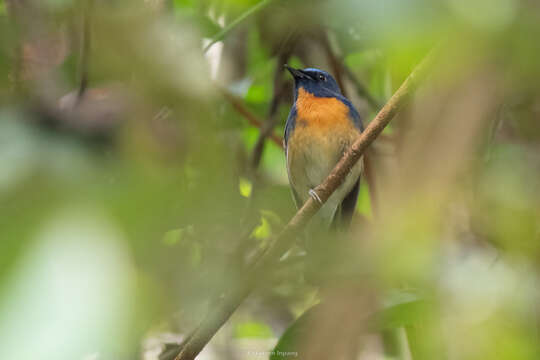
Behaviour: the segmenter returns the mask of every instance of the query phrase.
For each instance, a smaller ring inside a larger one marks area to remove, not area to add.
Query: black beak
[[[293,68],[291,67],[287,64],[284,65],[284,66],[292,75],[295,79],[312,79],[312,77],[310,76],[302,70]]]

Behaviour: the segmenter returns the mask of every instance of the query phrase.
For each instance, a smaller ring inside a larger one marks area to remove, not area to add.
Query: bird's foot
[[[317,193],[314,189],[310,189],[308,193],[309,193],[309,194],[313,199],[317,201],[321,204],[323,203],[321,199]]]

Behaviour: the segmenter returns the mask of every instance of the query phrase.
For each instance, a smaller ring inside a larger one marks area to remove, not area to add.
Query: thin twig
[[[325,51],[329,62],[337,82],[342,91],[343,95],[348,98],[347,90],[343,78],[343,67],[340,60],[336,55],[332,47],[327,33],[321,30],[320,40]]]
[[[339,57],[337,56],[332,48],[328,33],[324,32],[321,32],[320,39],[321,42],[337,82],[341,89],[344,96],[347,97],[347,90],[345,86],[344,78],[345,66]],[[364,174],[368,188],[370,197],[372,211],[374,215],[377,210],[377,198],[376,185],[372,158],[375,153],[371,150],[366,152],[363,159],[364,165]],[[369,101],[370,96],[366,96],[367,92],[360,92],[356,83],[358,80],[352,78],[350,73],[347,73],[348,77],[355,83],[358,95],[363,96],[372,107],[375,104]]]
[[[80,102],[86,90],[88,85],[89,67],[89,57],[91,37],[91,15],[93,4],[93,0],[87,0],[83,9],[83,26],[82,31],[80,52],[79,61],[79,82],[80,80],[79,88],[77,96],[77,103]]]
[[[373,109],[378,109],[381,107],[381,103],[371,95],[367,88],[356,76],[352,71],[345,63],[341,62],[341,67],[342,65],[343,70],[353,83],[359,95],[363,97]]]
[[[344,155],[330,174],[315,190],[321,202],[309,198],[276,238],[272,242],[267,249],[254,263],[250,271],[246,272],[245,278],[240,281],[237,288],[231,289],[223,298],[220,304],[210,313],[206,316],[201,325],[174,360],[193,360],[238,307],[260,280],[260,277],[268,273],[268,269],[275,267],[277,262],[284,252],[292,246],[295,240],[295,236],[308,222],[340,185],[367,148],[377,137],[396,114],[410,99],[419,82],[426,73],[432,56],[430,55],[414,70],[387,103],[379,112]]]
[[[332,70],[336,76],[338,83],[344,94],[346,97],[346,90],[343,78],[344,75],[350,79],[356,89],[358,95],[365,99],[372,109],[380,109],[382,105],[379,101],[374,98],[363,83],[358,79],[352,71],[345,63],[341,56],[337,55],[333,49],[327,33],[323,33],[320,39],[322,45],[327,55]]]
[[[221,91],[225,99],[228,100],[238,113],[248,120],[249,124],[257,128],[261,129],[264,123],[246,107],[240,99],[236,96],[232,94],[227,90],[222,88]],[[283,145],[281,138],[277,134],[272,133],[268,138],[281,148]]]
[[[278,54],[273,84],[274,88],[273,94],[269,109],[267,120],[261,129],[252,153],[251,164],[253,170],[257,169],[261,161],[264,150],[266,139],[270,136],[274,134],[274,129],[277,124],[277,118],[279,106],[282,100],[285,87],[285,82],[283,78],[283,64],[287,63],[290,55],[286,53]]]
[[[224,98],[229,101],[236,111],[247,120],[250,125],[257,128],[262,128],[264,123],[259,117],[254,114],[243,104],[242,100],[235,95],[231,93],[227,90],[222,88],[221,92]],[[277,145],[283,149],[283,142],[281,137],[274,133],[270,135],[269,134],[268,138]],[[383,134],[382,134],[376,139],[382,143],[393,143],[394,140],[392,136]]]
[[[203,50],[204,54],[209,50],[211,46],[220,41],[230,32],[236,27],[250,16],[261,10],[271,2],[271,0],[263,0],[246,11],[219,32],[212,37],[212,39],[208,45],[207,44]]]

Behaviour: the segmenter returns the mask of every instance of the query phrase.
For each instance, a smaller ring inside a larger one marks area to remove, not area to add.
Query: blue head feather
[[[349,116],[356,127],[363,132],[362,122],[358,113],[350,101],[342,95],[340,88],[337,82],[328,72],[314,68],[307,68],[303,70],[293,68],[287,65],[284,65],[294,77],[294,99],[297,100],[299,88],[301,88],[317,97],[330,97],[337,98],[349,108]],[[287,120],[284,137],[286,145],[291,132],[294,130],[296,123],[296,113],[297,115],[296,105],[292,106],[291,111]]]
[[[301,88],[317,97],[338,97],[342,96],[339,86],[334,78],[328,72],[314,68],[307,68],[303,70],[295,69],[288,67],[287,68],[293,76],[295,81],[295,98],[297,97],[298,91]]]

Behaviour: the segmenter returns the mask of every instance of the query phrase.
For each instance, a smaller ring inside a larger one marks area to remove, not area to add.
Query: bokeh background
[[[314,254],[306,254],[302,239],[273,267],[200,355],[202,359],[540,359],[540,2],[523,0],[396,0],[332,1],[262,0],[0,0],[0,358],[19,360],[166,359],[216,303],[213,299],[242,282],[246,266],[296,213],[289,191],[281,137],[292,98],[292,84],[282,65],[318,67],[332,72],[367,124],[431,48],[437,47],[435,60],[410,104],[402,110],[366,153],[366,172],[353,225],[348,234],[328,235],[327,245]]]

